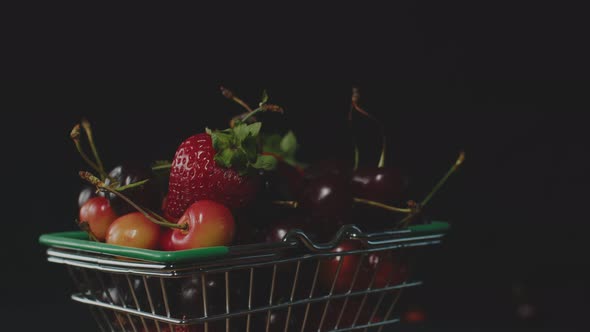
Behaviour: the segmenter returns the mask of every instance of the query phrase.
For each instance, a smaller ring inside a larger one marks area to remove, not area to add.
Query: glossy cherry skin
[[[161,207],[161,194],[154,174],[150,166],[146,164],[135,162],[127,162],[117,166],[110,171],[109,176],[104,182],[109,186],[112,182],[110,178],[116,179],[120,186],[127,185],[144,180],[149,179],[149,181],[141,186],[125,190],[124,194],[136,204],[154,211],[158,211]],[[136,211],[137,210],[119,197],[112,193],[107,193],[101,192],[100,194],[108,198],[114,211],[118,214],[121,215]]]
[[[134,212],[122,216],[116,219],[107,230],[106,239],[106,243],[124,246],[148,249],[157,249],[159,245],[159,241],[161,230],[160,226],[152,222],[139,212]]]
[[[285,330],[287,314],[286,310],[281,310],[279,311],[271,311],[270,316],[265,312],[256,315],[251,324],[250,329],[252,331],[258,331],[281,332]],[[288,323],[288,331],[298,331],[298,323],[297,318],[292,314]],[[267,325],[268,321],[268,330],[266,329]]]
[[[174,249],[172,241],[172,237],[173,231],[171,228],[162,228],[159,239],[159,249],[165,251],[173,251]]]
[[[288,232],[294,229],[298,229],[302,230],[313,240],[315,240],[315,235],[310,226],[310,221],[302,216],[296,215],[289,215],[278,220],[274,221],[267,227],[265,239],[267,243],[279,242],[283,241],[284,238]]]
[[[341,216],[349,214],[353,197],[349,179],[341,175],[332,174],[328,174],[306,182],[304,186],[302,195],[299,200],[301,207],[311,215],[315,217],[330,217]]]
[[[357,197],[384,203],[390,203],[399,201],[405,186],[401,171],[397,168],[387,167],[382,168],[372,167],[361,167],[354,171],[351,179],[354,197]]]
[[[356,254],[352,255],[333,256],[321,262],[319,274],[319,280],[324,289],[329,290],[334,283],[334,292],[339,293],[347,292],[348,290],[361,288],[367,284],[368,274],[364,271],[359,271],[354,285],[352,285],[353,277],[358,265],[361,263],[361,256]],[[358,241],[347,240],[333,250],[333,252],[344,252],[361,249],[361,246]],[[336,273],[341,260],[342,261],[342,265],[337,277],[336,278]]]
[[[408,277],[408,269],[407,264],[401,260],[399,256],[389,252],[378,252],[369,254],[367,261],[371,277],[375,273],[375,279],[372,288],[382,288],[384,287],[398,285],[406,281]]]
[[[340,175],[347,178],[350,178],[353,169],[350,163],[340,159],[323,159],[325,160],[320,160],[312,164],[304,170],[304,179],[309,180],[316,179],[328,175]]]
[[[79,221],[83,221],[87,222],[93,235],[100,241],[105,241],[106,234],[109,227],[118,217],[112,209],[108,200],[103,197],[93,197],[86,201],[79,210]]]
[[[223,205],[209,200],[202,200],[194,203],[188,208],[178,221],[178,224],[188,224],[188,230],[174,229],[171,238],[173,250],[181,250],[217,246],[225,246],[230,244],[234,238],[235,228],[235,224],[233,216],[229,209]]]

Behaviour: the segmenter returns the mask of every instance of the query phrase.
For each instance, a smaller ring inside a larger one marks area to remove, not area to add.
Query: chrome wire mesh
[[[440,236],[430,238],[421,237],[402,242],[381,242],[354,250],[335,252],[330,250],[339,243],[312,251],[302,245],[283,253],[279,257],[265,255],[258,251],[238,250],[225,258],[179,265],[140,261],[60,248],[48,248],[49,261],[66,265],[72,279],[77,287],[77,292],[71,296],[73,300],[89,305],[101,331],[132,331],[137,332],[160,331],[211,331],[381,331],[384,327],[399,322],[398,304],[407,290],[422,284],[414,274],[415,264],[422,249],[440,243]],[[373,262],[372,269],[365,269],[370,259],[375,257],[395,257],[396,263],[403,263],[407,273],[400,280],[398,271],[379,268],[384,259]]]

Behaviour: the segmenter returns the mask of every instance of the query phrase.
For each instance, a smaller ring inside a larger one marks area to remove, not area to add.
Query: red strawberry
[[[221,166],[215,160],[216,152],[214,148],[211,135],[207,133],[200,133],[185,140],[177,149],[170,172],[169,189],[165,210],[165,214],[178,219],[192,203],[198,200],[212,200],[231,208],[242,207],[254,199],[257,191],[260,187],[258,177],[254,175],[242,175],[234,169]]]

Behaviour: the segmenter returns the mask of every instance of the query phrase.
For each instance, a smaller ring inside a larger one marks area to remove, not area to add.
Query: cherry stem
[[[359,165],[360,155],[360,153],[359,148],[357,143],[352,128],[353,130],[352,120],[353,108],[351,104],[351,107],[348,113],[347,119],[348,121],[349,127],[352,133],[351,135],[352,137],[353,150],[354,152],[353,159],[353,170],[357,170]]]
[[[368,205],[395,212],[404,213],[411,213],[413,209],[407,208],[401,208],[392,206],[378,202],[366,199],[355,197],[354,196],[353,200],[355,203],[359,203]]]
[[[84,161],[93,169],[100,174],[102,179],[106,179],[108,176],[104,170],[100,168],[97,164],[90,159],[83,150],[80,141],[80,124],[76,124],[71,131],[70,136],[73,141],[78,152]]]
[[[90,173],[89,172],[81,171],[79,174],[81,178],[87,181],[95,186],[100,190],[107,191],[117,196],[122,199],[133,207],[145,216],[149,220],[161,226],[171,228],[176,228],[184,230],[188,229],[188,224],[177,224],[168,222],[166,219],[151,211],[144,209],[138,205],[121,193],[114,189],[110,187]]]
[[[97,165],[101,171],[101,173],[107,174],[106,173],[103,164],[100,158],[97,150],[95,145],[92,131],[91,126],[88,120],[84,118],[83,118],[81,122],[81,124],[85,131],[91,148],[93,154]]]
[[[267,112],[265,111],[283,113],[284,111],[280,106],[272,104],[264,104],[259,107],[251,112],[246,114],[245,116],[240,119],[240,121],[245,122],[249,118],[260,112]]]
[[[170,169],[172,167],[172,163],[166,163],[168,164],[157,165],[152,167],[152,170],[157,171],[157,170]]]
[[[387,142],[387,138],[385,134],[385,129],[381,122],[376,118],[361,108],[358,104],[360,97],[360,93],[358,88],[354,87],[352,95],[352,100],[351,104],[354,110],[355,110],[364,116],[374,121],[378,126],[381,134],[382,140],[381,152],[380,157],[378,164],[378,168],[383,168],[385,165],[386,146]]]
[[[459,156],[454,164],[443,177],[435,186],[428,195],[424,198],[420,204],[421,208],[427,205],[432,198],[446,182],[451,175],[456,172],[460,165],[464,162],[465,156],[465,152],[463,151],[462,150]]]
[[[291,208],[298,208],[299,204],[299,202],[295,201],[274,200],[274,201],[270,202],[275,205],[283,206]]]
[[[132,183],[122,186],[115,188],[115,190],[119,192],[134,188],[142,185],[150,181],[150,179],[146,179],[144,180]]]
[[[84,161],[93,169],[100,174],[103,179],[107,177],[106,173],[102,170],[101,170],[99,166],[91,160],[90,159],[83,150],[81,146],[80,139],[80,124],[76,124],[72,130],[70,134],[70,136],[73,141],[78,152]]]
[[[223,96],[227,98],[232,100],[247,110],[249,114],[250,113],[254,111],[243,101],[243,100],[236,96],[235,95],[232,91],[222,86],[220,88]]]
[[[95,241],[96,242],[100,242],[98,239],[91,230],[89,225],[88,222],[84,221],[77,222],[79,221],[75,220],[76,223],[81,230],[87,233],[91,240]]]

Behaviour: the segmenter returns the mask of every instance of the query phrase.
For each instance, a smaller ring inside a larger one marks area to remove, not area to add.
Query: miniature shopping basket
[[[371,233],[364,232],[352,225],[343,226],[329,243],[315,243],[302,231],[291,231],[280,243],[205,248],[171,252],[128,248],[90,241],[84,232],[71,232],[47,234],[40,236],[40,242],[47,246],[48,262],[63,264],[67,269],[78,290],[71,299],[88,305],[101,331],[171,331],[379,331],[400,321],[398,308],[409,291],[420,285],[419,274],[421,257],[442,240],[448,229],[448,223],[434,221],[428,224],[411,226],[405,229]],[[374,267],[369,274],[364,268],[369,260],[389,255],[402,258],[409,271],[404,279],[396,278],[393,271],[378,268],[379,261],[370,262]],[[333,250],[343,243],[352,241],[361,245],[352,250]]]

